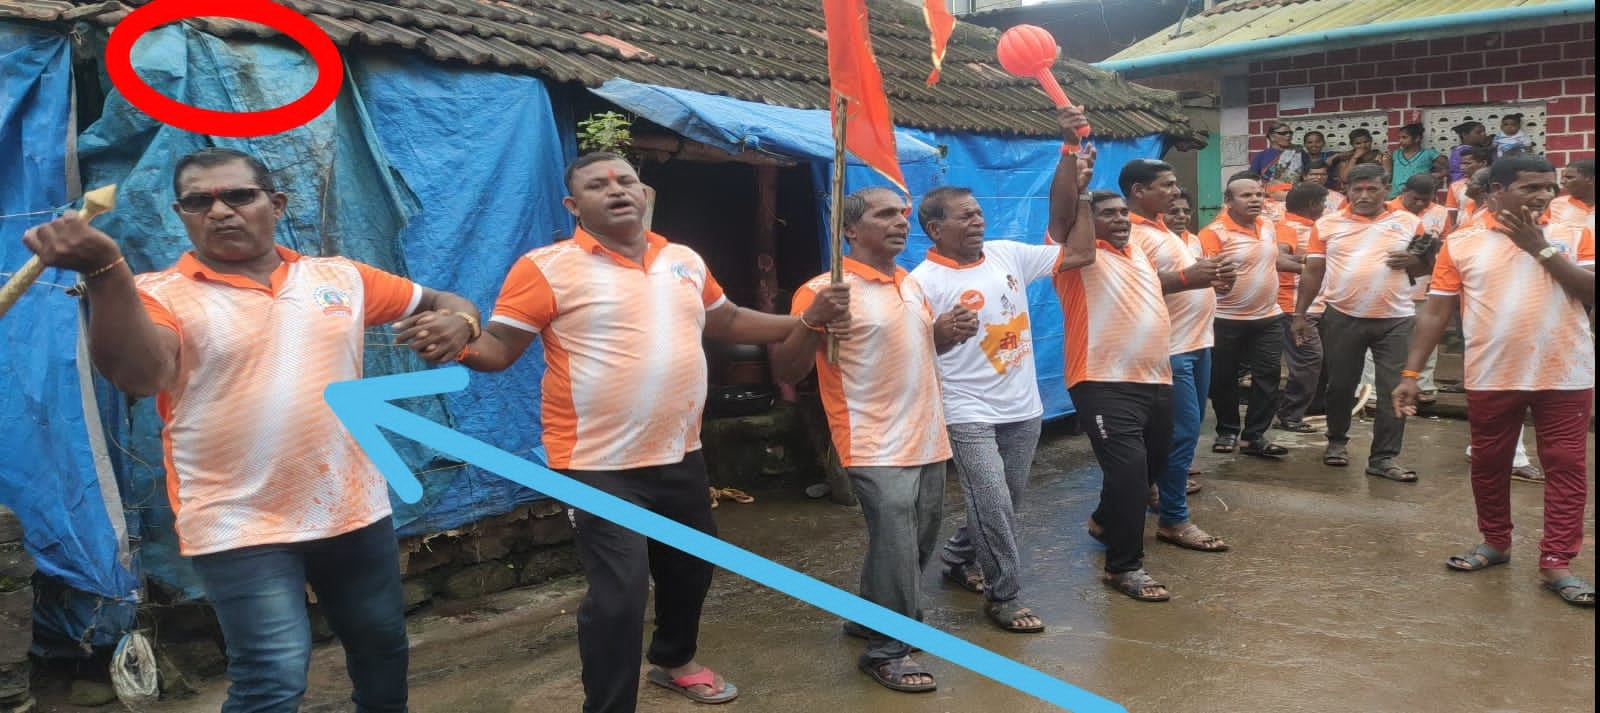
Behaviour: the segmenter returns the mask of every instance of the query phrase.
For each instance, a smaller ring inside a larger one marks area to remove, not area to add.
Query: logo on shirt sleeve
[[[325,285],[316,288],[313,293],[313,300],[322,307],[324,315],[351,316],[353,313],[351,296],[349,292],[329,285]]]
[[[701,289],[701,275],[695,270],[685,263],[680,262],[676,262],[671,265],[670,270],[673,275],[681,282],[697,290]]]

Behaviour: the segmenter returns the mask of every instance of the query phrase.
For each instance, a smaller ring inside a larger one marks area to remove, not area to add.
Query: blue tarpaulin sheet
[[[85,379],[78,366],[80,307],[60,286],[77,280],[74,273],[49,269],[0,322],[4,355],[0,365],[0,440],[7,454],[0,461],[0,504],[17,512],[24,529],[25,544],[43,575],[72,589],[39,609],[38,622],[43,632],[61,639],[105,645],[130,621],[139,584],[123,554],[121,504],[103,497],[101,478],[112,478],[110,467],[97,467],[94,444],[100,441],[98,415],[85,408]],[[32,256],[20,241],[24,231],[53,217],[48,211],[67,202],[71,90],[69,37],[0,22],[0,187],[0,272],[14,272]]]
[[[201,136],[159,124],[111,91],[102,116],[80,139],[85,186],[119,183],[125,202],[99,225],[122,244],[132,266],[139,271],[163,269],[191,246],[172,209],[171,168],[177,157],[207,145],[237,148],[263,159],[290,200],[276,239],[281,244],[308,255],[340,254],[463,295],[487,311],[515,257],[570,231],[571,222],[560,208],[562,166],[574,148],[558,133],[549,96],[538,79],[364,56],[346,56],[351,78],[333,107],[307,125],[279,135],[241,139]],[[315,79],[315,68],[299,48],[219,39],[176,24],[147,33],[134,47],[133,62],[142,77],[158,91],[199,107],[243,111],[281,106],[302,94]],[[539,356],[535,352],[505,374],[477,375],[467,392],[404,402],[404,407],[518,454],[537,456]],[[394,503],[401,534],[429,533],[461,526],[542,496],[402,440],[395,443],[427,487],[427,498],[416,504]],[[124,418],[120,434],[130,455],[121,464],[131,473],[125,498],[144,507],[142,555],[146,573],[195,597],[203,594],[178,551],[165,491],[157,418],[150,400],[142,400]],[[367,340],[365,372],[371,376],[426,368],[406,349],[393,345],[390,330],[375,327]]]

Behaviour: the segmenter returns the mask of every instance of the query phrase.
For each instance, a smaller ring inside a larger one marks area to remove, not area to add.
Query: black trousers
[[[1100,502],[1092,517],[1103,529],[1103,540],[1106,546],[1105,571],[1112,574],[1142,569],[1144,524],[1150,487],[1166,468],[1173,428],[1172,389],[1170,385],[1111,382],[1079,382],[1070,392],[1082,429],[1088,436],[1103,473],[1103,482]]]
[[[1277,404],[1283,347],[1281,320],[1279,315],[1258,320],[1242,320],[1216,319],[1214,323],[1215,344],[1212,355],[1212,375],[1210,394],[1216,419],[1216,431],[1219,437],[1233,435],[1244,441],[1262,441],[1272,421]],[[1244,422],[1240,423],[1238,382],[1241,370],[1250,374],[1252,381]]]
[[[1329,377],[1325,399],[1327,406],[1327,439],[1330,444],[1346,444],[1355,406],[1355,390],[1359,386],[1366,354],[1370,349],[1374,360],[1376,397],[1378,404],[1368,465],[1376,468],[1398,456],[1403,444],[1405,420],[1394,416],[1391,396],[1399,381],[1408,353],[1415,318],[1360,318],[1349,316],[1329,307],[1319,325]]]
[[[682,666],[695,658],[702,607],[712,579],[713,566],[705,560],[662,544],[619,525],[575,509],[571,514],[576,546],[589,586],[577,616],[579,645],[585,700],[583,713],[636,713],[645,608],[653,579],[655,586],[655,627],[646,659],[662,668]],[[702,452],[688,453],[681,463],[617,471],[563,471],[574,479],[708,534],[716,535],[708,494],[708,477]]]

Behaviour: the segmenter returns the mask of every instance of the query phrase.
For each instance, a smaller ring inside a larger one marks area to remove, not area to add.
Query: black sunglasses
[[[193,193],[180,196],[177,202],[180,210],[185,213],[196,214],[203,213],[211,209],[215,201],[220,199],[223,203],[233,208],[240,208],[254,203],[259,194],[265,193],[266,189],[255,187],[218,189],[208,193]]]

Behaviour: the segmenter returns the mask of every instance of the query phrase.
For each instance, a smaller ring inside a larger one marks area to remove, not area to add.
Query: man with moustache
[[[946,186],[927,192],[918,205],[918,221],[933,243],[925,261],[909,274],[921,285],[934,313],[942,313],[959,305],[975,312],[979,323],[978,338],[970,339],[939,355],[938,363],[946,426],[967,508],[967,520],[944,546],[945,578],[985,597],[984,613],[1001,629],[1022,634],[1043,631],[1043,621],[1020,602],[1020,558],[1016,522],[1040,432],[1043,409],[1037,383],[1027,289],[1030,282],[1054,273],[1063,248],[1004,240],[985,241],[985,222],[981,206],[968,189]],[[1063,131],[1076,138],[1076,127],[1083,124],[1080,108],[1062,109]]]
[[[1471,480],[1482,543],[1445,561],[1454,570],[1472,572],[1507,563],[1511,556],[1510,470],[1514,446],[1527,413],[1532,410],[1540,459],[1545,469],[1543,534],[1538,565],[1541,584],[1571,605],[1594,607],[1595,587],[1570,572],[1582,546],[1587,490],[1587,443],[1595,374],[1593,337],[1585,309],[1594,307],[1594,233],[1582,226],[1538,225],[1537,219],[1556,195],[1556,170],[1543,158],[1515,156],[1498,160],[1490,170],[1490,216],[1453,234],[1437,259],[1428,302],[1421,312],[1402,376],[1392,395],[1395,417],[1414,416],[1420,388],[1415,379],[1455,312],[1461,314],[1466,342],[1465,372],[1472,446]]]
[[[1323,216],[1308,250],[1297,301],[1293,332],[1302,338],[1311,327],[1305,313],[1320,294],[1326,307],[1319,327],[1328,373],[1327,398],[1327,444],[1322,463],[1339,468],[1349,465],[1348,432],[1365,354],[1372,351],[1378,391],[1391,393],[1398,381],[1416,310],[1411,299],[1412,279],[1428,269],[1425,260],[1407,249],[1421,230],[1418,216],[1386,206],[1387,186],[1382,167],[1361,166],[1351,171],[1347,192],[1352,204],[1347,212]],[[1400,482],[1415,482],[1418,474],[1397,461],[1403,444],[1404,421],[1383,408],[1376,419],[1366,473]]]
[[[564,205],[579,223],[573,238],[530,251],[516,260],[504,283],[489,324],[461,361],[473,369],[499,372],[516,361],[537,336],[543,339],[547,366],[541,390],[544,443],[550,466],[573,479],[715,536],[699,430],[708,374],[701,338],[744,344],[765,344],[848,327],[848,286],[825,286],[797,316],[770,315],[732,305],[697,253],[644,228],[645,190],[632,166],[622,156],[600,152],[579,157],[566,170]],[[712,578],[712,566],[700,558],[655,542],[628,528],[581,511],[569,510],[577,548],[589,586],[577,615],[585,713],[633,713],[637,708],[638,674],[646,604],[654,581],[655,626],[647,657],[653,665],[646,680],[701,703],[725,703],[736,697],[739,689],[696,661],[702,606]]]

